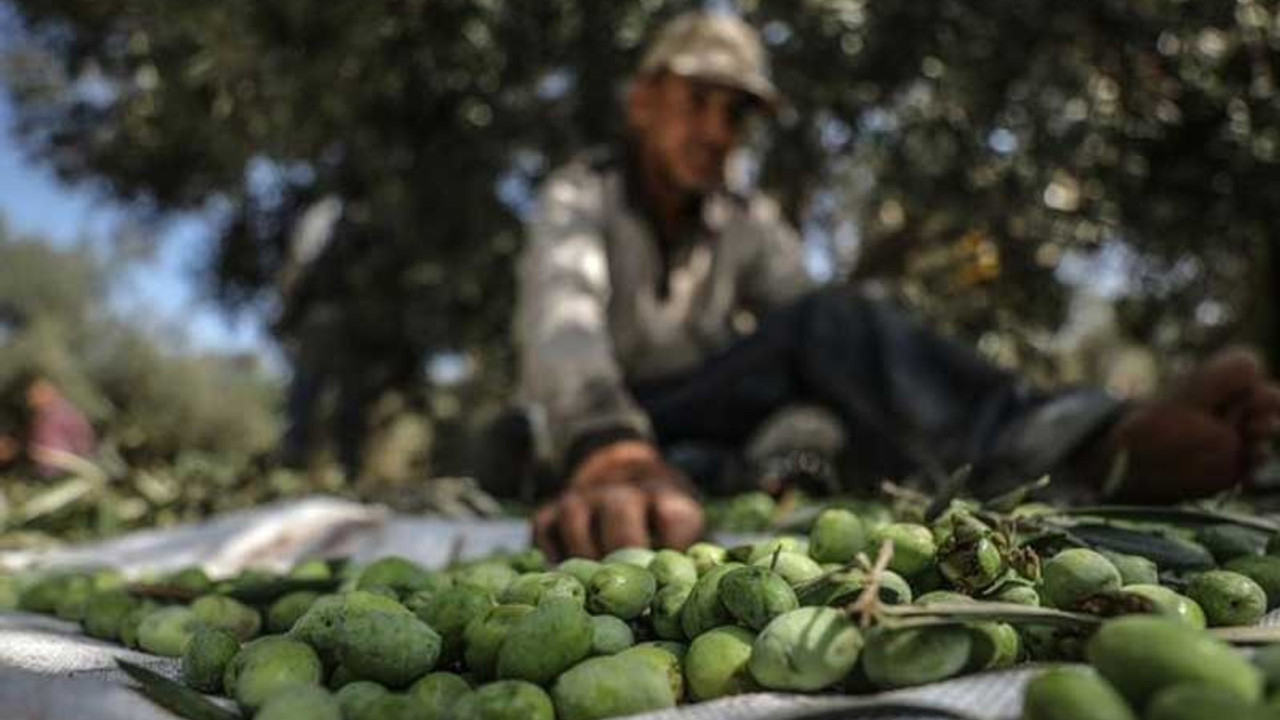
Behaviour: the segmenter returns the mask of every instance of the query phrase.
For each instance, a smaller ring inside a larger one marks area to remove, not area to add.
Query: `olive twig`
[[[887,539],[881,546],[874,566],[868,563],[865,555],[860,553],[858,559],[866,571],[866,583],[859,597],[845,609],[851,614],[856,613],[860,615],[859,622],[862,629],[870,626],[873,620],[880,612],[879,592],[883,575],[893,557],[894,545],[892,539]]]

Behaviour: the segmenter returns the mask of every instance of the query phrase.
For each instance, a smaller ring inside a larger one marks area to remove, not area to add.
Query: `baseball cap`
[[[697,11],[679,15],[660,28],[642,58],[638,71],[642,75],[665,71],[681,76],[739,89],[757,98],[770,108],[776,108],[781,96],[769,78],[764,48],[758,33],[738,16],[730,13]]]

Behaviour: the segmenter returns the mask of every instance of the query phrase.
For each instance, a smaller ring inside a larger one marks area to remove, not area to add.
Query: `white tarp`
[[[431,567],[441,567],[455,551],[465,558],[528,545],[528,524],[512,520],[457,520],[392,514],[383,509],[320,496],[231,514],[195,526],[140,532],[96,544],[49,551],[0,553],[0,570],[111,565],[132,576],[202,564],[213,577],[230,575],[250,566],[284,570],[306,558],[348,556],[361,561],[395,553]],[[176,679],[179,664],[83,636],[75,624],[26,613],[0,613],[0,720],[173,720],[171,716],[125,688],[128,679],[115,667],[115,657],[125,657]],[[1025,668],[979,675],[871,698],[756,694],[641,716],[646,720],[761,720],[821,713],[822,718],[899,718],[906,720],[946,717],[924,711],[894,714],[883,707],[873,712],[860,705],[900,702],[950,709],[977,720],[1011,720],[1020,714],[1022,688],[1032,671]]]

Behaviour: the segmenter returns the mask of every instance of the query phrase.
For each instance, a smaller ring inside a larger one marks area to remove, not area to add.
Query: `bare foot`
[[[1280,427],[1280,389],[1268,376],[1259,355],[1247,349],[1229,349],[1217,353],[1186,376],[1164,396],[1134,407],[1110,432],[1099,457],[1111,458],[1118,449],[1128,450],[1128,471],[1117,497],[1127,501],[1174,502],[1212,494],[1237,485],[1249,485],[1258,466],[1265,460]],[[1102,466],[1091,463],[1096,477]]]

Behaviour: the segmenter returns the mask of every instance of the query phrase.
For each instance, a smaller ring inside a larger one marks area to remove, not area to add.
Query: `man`
[[[521,264],[517,326],[524,395],[539,411],[567,484],[534,518],[535,541],[548,553],[592,556],[628,545],[688,546],[703,530],[702,510],[687,478],[664,458],[662,448],[687,440],[739,447],[765,419],[795,401],[820,404],[841,419],[861,467],[872,477],[973,465],[975,487],[992,489],[1051,470],[1057,479],[1125,499],[1170,500],[1208,493],[1247,480],[1280,423],[1280,396],[1250,352],[1220,353],[1159,402],[1128,406],[1092,390],[1046,396],[910,322],[887,303],[843,289],[815,290],[803,269],[798,239],[763,198],[736,196],[725,188],[726,162],[742,138],[747,115],[774,107],[779,96],[765,74],[763,48],[755,32],[731,15],[696,13],[679,17],[661,30],[643,58],[626,98],[627,141],[615,160],[579,160],[548,179]],[[1103,489],[1104,478],[1123,481]]]

